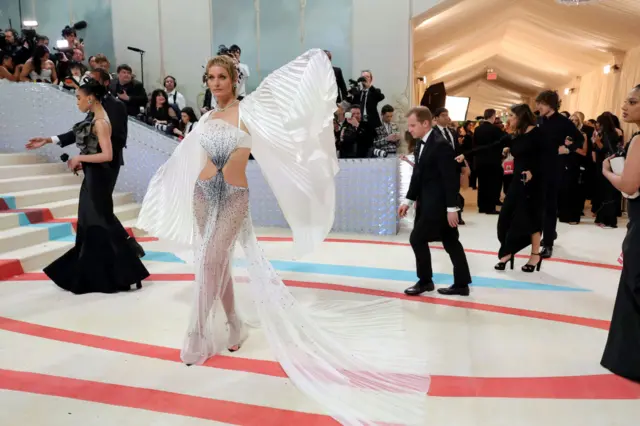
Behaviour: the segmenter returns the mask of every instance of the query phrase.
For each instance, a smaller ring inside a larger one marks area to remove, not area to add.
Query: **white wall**
[[[112,60],[112,72],[119,64],[126,63],[133,68],[135,73],[140,75],[140,54],[127,50],[128,45],[147,51],[144,57],[144,67],[145,87],[149,93],[156,88],[161,88],[164,77],[169,74],[174,76],[178,81],[179,90],[184,94],[189,105],[195,107],[199,93],[204,91],[201,85],[202,67],[212,54],[210,0],[190,0],[187,7],[184,3],[171,0],[111,0],[112,6],[113,31],[115,52],[115,61]]]
[[[410,36],[411,0],[353,0],[353,4],[352,53],[352,73],[356,74],[365,69],[371,69],[374,79],[373,85],[382,90],[386,98],[379,106],[388,103],[402,111],[408,107],[410,96],[410,87],[409,82],[410,76],[411,50]]]

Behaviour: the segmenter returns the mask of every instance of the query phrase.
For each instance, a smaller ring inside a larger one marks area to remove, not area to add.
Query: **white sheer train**
[[[136,226],[157,236],[195,249],[196,302],[181,357],[188,363],[203,363],[209,357],[242,341],[247,335],[243,323],[255,321],[262,327],[273,353],[293,383],[343,425],[406,424],[425,425],[426,395],[430,381],[424,360],[410,356],[403,325],[402,301],[397,300],[378,300],[362,302],[326,301],[305,305],[296,300],[261,251],[251,225],[247,190],[227,184],[222,173],[207,181],[198,181],[198,174],[209,157],[221,169],[240,138],[252,137],[252,152],[276,196],[294,236],[294,252],[299,256],[310,253],[323,241],[332,226],[335,207],[335,175],[338,170],[333,139],[332,119],[337,91],[333,70],[323,51],[311,50],[267,77],[256,91],[240,102],[240,117],[249,134],[228,123],[204,116],[152,179]],[[238,311],[234,301],[231,262],[236,239],[243,248],[250,279],[251,309]]]

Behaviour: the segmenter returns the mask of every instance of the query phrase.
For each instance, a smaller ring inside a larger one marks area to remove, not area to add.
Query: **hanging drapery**
[[[258,80],[261,81],[262,79],[260,61],[260,31],[261,33],[260,24],[260,0],[254,0],[254,5],[256,25],[256,72],[258,76]]]
[[[307,0],[300,0],[300,22],[299,26],[300,34],[300,39],[301,49],[304,49],[305,39],[305,16],[306,10]]]

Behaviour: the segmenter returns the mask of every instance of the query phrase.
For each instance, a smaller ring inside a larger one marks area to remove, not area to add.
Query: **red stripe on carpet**
[[[495,378],[482,378],[451,376],[432,376],[431,386],[428,395],[443,397],[530,398],[565,399],[640,399],[640,385],[613,375],[601,375],[557,377]],[[21,334],[121,353],[175,362],[179,362],[179,350],[66,330],[0,317],[0,329]],[[217,355],[206,362],[203,366],[228,370],[245,372],[283,378],[287,377],[278,362]]]
[[[9,207],[9,206],[6,201],[2,198],[0,196],[0,211],[4,212],[8,210],[12,210]]]
[[[313,426],[336,425],[336,421],[328,416],[214,399],[187,395],[171,392],[56,376],[0,369],[0,388],[9,390],[74,399],[123,407],[127,407],[233,424],[252,426],[313,425]]]
[[[20,260],[14,259],[0,259],[0,281],[5,281],[11,279],[12,277],[24,275],[24,271],[22,266]]]
[[[552,262],[591,267],[615,270],[619,270],[623,269],[620,265],[608,264],[575,260],[559,258],[553,258],[549,259],[545,259],[544,262]],[[326,243],[338,243],[361,244],[381,245],[390,246],[401,246],[406,247],[411,246],[407,243],[384,241],[363,240],[355,239],[344,239],[328,238],[323,241]],[[259,237],[257,240],[267,242],[288,242],[292,241],[292,238],[288,237]],[[498,256],[497,252],[483,250],[469,249],[465,249],[465,253]],[[443,246],[430,245],[430,248],[440,250],[444,250]],[[516,255],[516,258],[529,259],[529,255]]]
[[[31,224],[42,223],[53,219],[53,216],[49,208],[39,208],[35,209],[31,208],[27,208],[25,209],[17,209],[7,210],[6,213],[24,213]]]
[[[283,280],[287,286],[310,289],[335,291],[379,297],[400,299],[412,302],[416,302],[489,312],[570,324],[604,330],[608,330],[611,321],[552,313],[473,302],[461,300],[427,296],[414,297],[395,292],[336,284],[290,280]],[[191,274],[167,274],[152,274],[146,281],[193,281],[195,277]],[[11,278],[11,281],[47,281],[50,279],[43,273],[27,273]],[[242,282],[245,278],[241,277],[237,281]]]

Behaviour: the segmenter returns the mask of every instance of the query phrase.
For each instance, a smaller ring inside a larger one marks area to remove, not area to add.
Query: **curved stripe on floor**
[[[415,282],[417,278],[415,271],[357,266],[313,263],[294,261],[271,260],[270,262],[275,269],[279,271],[336,276],[345,276],[357,278]],[[560,292],[584,292],[589,290],[580,288],[513,280],[473,276],[473,286],[480,287],[519,290],[553,291]],[[176,263],[186,263],[171,252],[155,252],[147,251],[144,260],[149,261]],[[453,284],[453,278],[451,274],[435,273],[432,278],[436,284]],[[247,264],[243,261],[237,261],[233,264],[238,267],[243,267]]]
[[[474,377],[432,375],[428,395],[443,397],[531,398],[568,399],[584,399],[588,400],[605,399],[640,399],[640,385],[610,374],[600,375],[548,377]],[[164,347],[51,327],[8,318],[0,317],[0,329],[11,332],[99,349],[174,362],[180,362],[179,349]],[[233,356],[218,355],[209,359],[203,366],[194,368],[215,368],[285,378],[286,375],[278,362],[244,358]],[[7,370],[0,370],[7,380],[14,373]],[[36,387],[24,391],[39,393]],[[0,388],[9,384],[0,380]],[[35,373],[23,373],[29,375]]]

